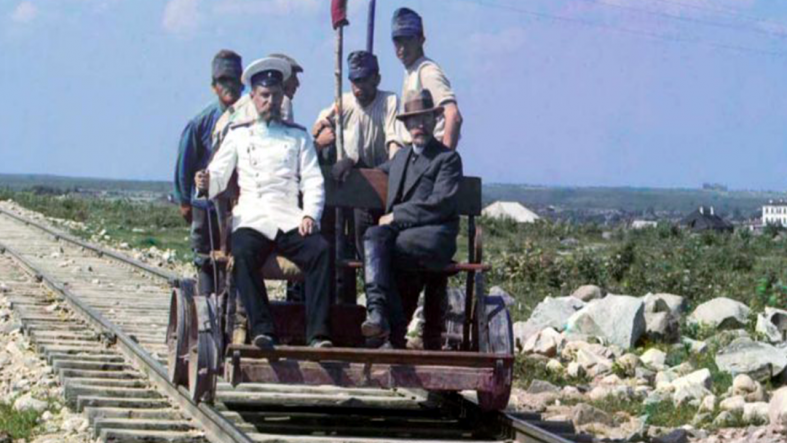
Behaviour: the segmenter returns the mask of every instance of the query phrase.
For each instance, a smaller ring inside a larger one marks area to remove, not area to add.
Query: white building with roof
[[[783,200],[770,200],[762,209],[762,223],[764,226],[771,225],[777,225],[787,227],[787,201]]]
[[[501,219],[511,219],[519,223],[532,223],[541,218],[538,215],[518,202],[508,202],[498,201],[489,205],[482,210],[482,215],[492,218]]]

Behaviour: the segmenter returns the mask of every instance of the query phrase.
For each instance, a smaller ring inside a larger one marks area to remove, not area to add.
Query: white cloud
[[[303,14],[313,14],[319,11],[321,7],[325,4],[325,0],[221,0],[214,8],[215,12],[223,14],[253,14],[280,15]]]
[[[38,13],[38,9],[32,2],[28,1],[24,1],[19,3],[12,13],[11,18],[14,22],[26,24],[31,22],[37,17]]]
[[[183,37],[193,34],[198,28],[202,20],[202,15],[199,9],[199,0],[170,0],[165,7],[162,25],[166,31]]]

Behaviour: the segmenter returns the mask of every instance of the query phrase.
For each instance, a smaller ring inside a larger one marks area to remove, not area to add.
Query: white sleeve
[[[426,63],[419,72],[422,88],[430,90],[434,101],[435,105],[442,106],[452,102],[457,102],[457,99],[449,81],[440,67],[432,63]]]
[[[230,131],[223,142],[221,147],[217,152],[207,168],[210,174],[208,195],[211,200],[225,190],[237,164],[237,154],[238,138],[241,134],[237,131]]]
[[[299,159],[300,179],[300,190],[303,196],[303,208],[304,216],[308,216],[319,223],[322,215],[325,199],[324,181],[321,169],[319,165],[315,149],[310,140],[309,136],[304,133],[301,143]]]

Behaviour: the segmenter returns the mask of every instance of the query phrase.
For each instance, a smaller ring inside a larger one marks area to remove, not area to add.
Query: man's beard
[[[272,106],[266,110],[262,111],[259,115],[261,120],[266,122],[277,121],[281,120],[281,111],[280,107]]]

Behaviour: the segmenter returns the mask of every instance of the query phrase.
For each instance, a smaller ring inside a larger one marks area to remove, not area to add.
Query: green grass
[[[608,228],[606,236],[599,226],[544,222],[527,225],[482,218],[478,223],[484,229],[485,259],[494,269],[486,275],[488,285],[499,285],[517,299],[511,313],[515,321],[526,319],[534,307],[547,296],[566,296],[582,284],[596,284],[611,293],[640,296],[650,292],[669,292],[686,297],[690,310],[708,300],[723,296],[742,301],[758,312],[766,306],[787,307],[787,240],[769,235],[755,236],[746,231],[729,234],[695,234],[667,225],[636,231]],[[464,231],[459,238],[460,255],[466,250]]]
[[[570,386],[585,385],[590,382],[590,378],[585,377],[573,378],[569,377],[564,373],[557,373],[549,371],[546,366],[546,362],[542,360],[519,354],[515,356],[514,369],[514,378],[515,386],[521,388],[526,389],[533,380],[543,380],[559,387]]]
[[[643,414],[648,416],[647,423],[653,426],[666,427],[678,427],[691,422],[697,412],[697,409],[685,403],[680,406],[675,406],[671,400],[656,403],[652,403],[644,406]]]
[[[599,400],[591,401],[572,399],[561,400],[564,405],[574,405],[580,403],[586,403],[612,416],[621,411],[631,417],[638,417],[645,416],[648,425],[661,427],[678,427],[691,422],[697,412],[697,408],[691,406],[687,404],[679,406],[675,406],[671,400],[667,400],[656,403],[644,404],[640,399],[625,399],[613,396],[610,396]]]
[[[41,414],[32,410],[18,411],[13,408],[12,404],[0,402],[0,436],[4,433],[8,434],[13,439],[28,439],[35,434],[38,420]]]

